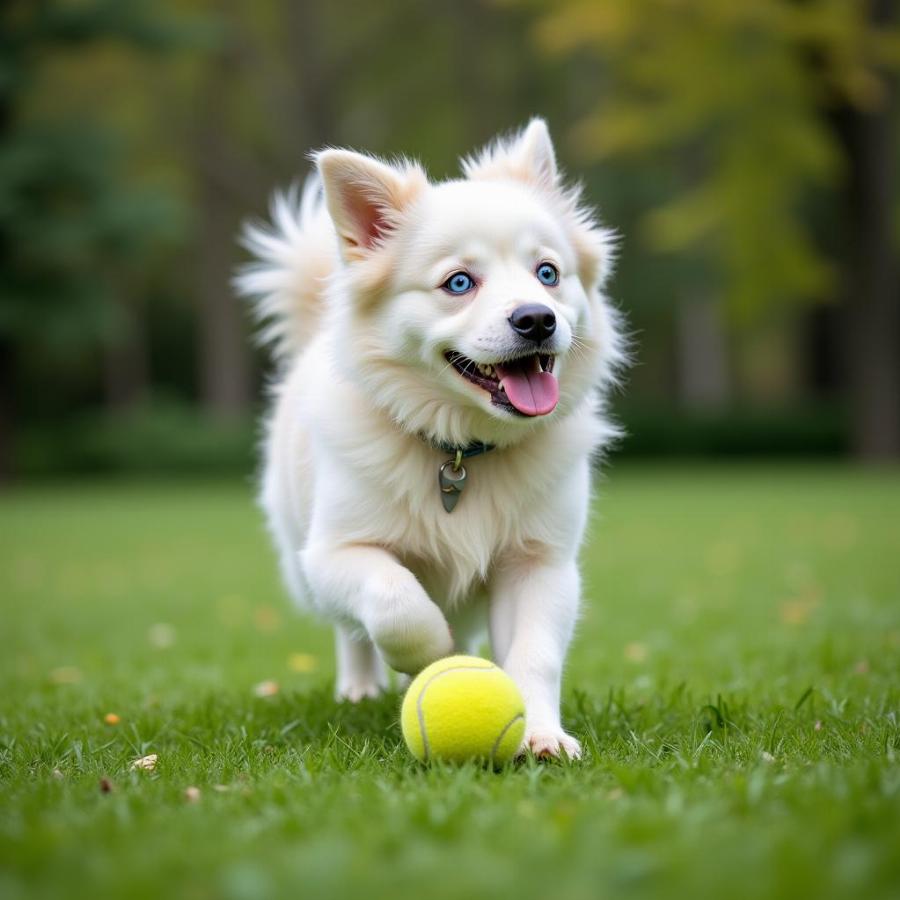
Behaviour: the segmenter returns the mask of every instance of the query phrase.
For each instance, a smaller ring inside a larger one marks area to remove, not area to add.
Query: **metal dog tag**
[[[456,461],[451,459],[446,461],[439,469],[439,485],[441,493],[441,499],[445,510],[448,514],[453,511],[465,486],[467,474],[464,466],[460,465],[456,468]]]

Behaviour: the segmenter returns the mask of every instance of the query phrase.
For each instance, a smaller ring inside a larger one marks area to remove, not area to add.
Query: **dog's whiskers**
[[[578,336],[577,332],[573,332],[571,340],[571,352],[576,359],[583,360],[587,358],[590,351],[588,344],[580,337]]]
[[[464,358],[462,354],[456,351],[452,351],[446,355],[447,363],[440,371],[438,374],[442,375],[444,371],[449,368],[455,365],[455,364],[459,359]]]

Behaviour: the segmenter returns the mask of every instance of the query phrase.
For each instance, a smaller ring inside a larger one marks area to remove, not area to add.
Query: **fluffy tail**
[[[255,317],[260,324],[259,337],[261,343],[271,345],[274,357],[283,362],[296,356],[318,329],[323,309],[322,295],[327,280],[335,268],[337,251],[335,234],[324,206],[321,185],[317,175],[310,175],[301,193],[297,186],[274,196],[270,207],[271,225],[248,223],[242,232],[241,243],[256,259],[242,268],[234,279],[235,290],[252,302]]]

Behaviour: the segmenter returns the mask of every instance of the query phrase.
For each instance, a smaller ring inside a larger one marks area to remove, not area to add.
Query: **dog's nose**
[[[543,304],[533,303],[520,306],[513,311],[509,318],[510,325],[517,333],[528,340],[539,343],[550,337],[554,333],[556,326],[556,320],[555,315],[551,309]]]

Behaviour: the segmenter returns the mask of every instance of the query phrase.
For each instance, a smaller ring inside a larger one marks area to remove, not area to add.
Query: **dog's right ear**
[[[524,129],[510,137],[498,139],[473,156],[463,160],[463,171],[468,179],[495,178],[510,178],[552,190],[559,188],[560,176],[553,145],[546,122],[540,118],[533,118]]]
[[[371,157],[348,150],[326,149],[315,155],[315,161],[323,184],[326,204],[338,234],[344,259],[350,261],[366,258],[396,227],[403,213],[427,185],[427,177],[418,165],[405,161],[396,165],[382,162]]]

